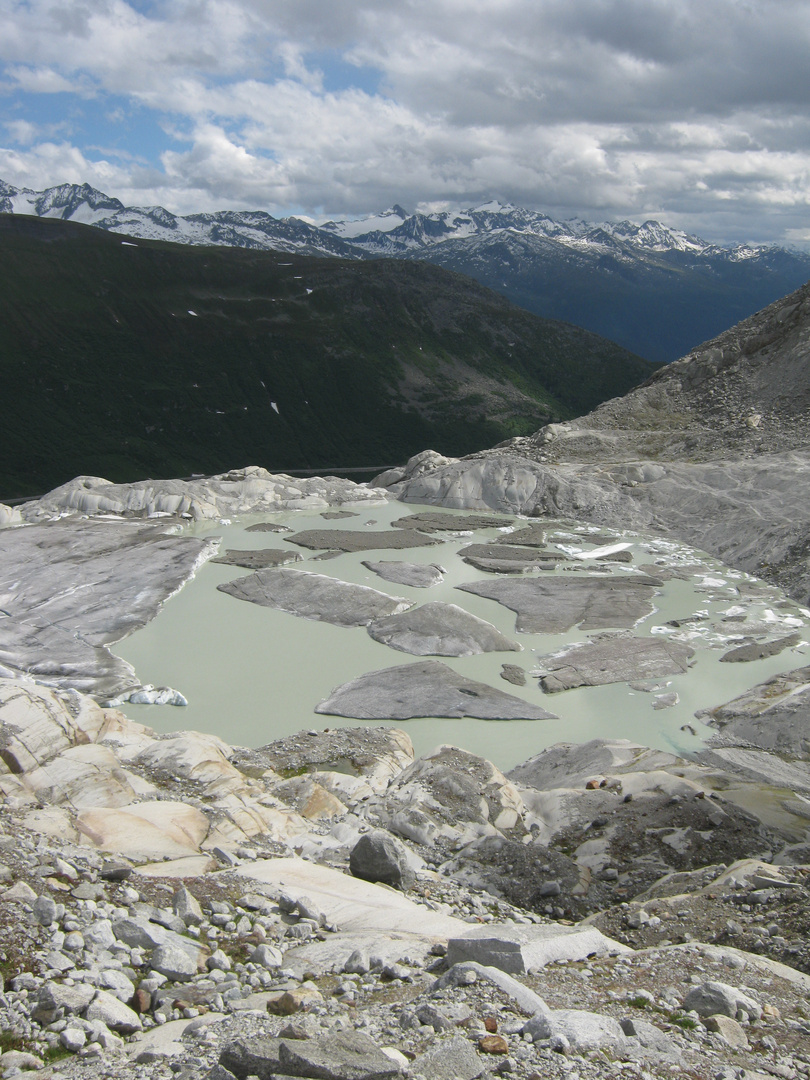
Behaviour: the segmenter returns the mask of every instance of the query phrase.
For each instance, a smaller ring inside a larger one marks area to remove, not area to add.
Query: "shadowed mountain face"
[[[790,451],[810,447],[810,285],[806,285],[656,373],[644,385],[615,400],[606,402],[588,415],[567,424],[543,429],[529,438],[511,444],[540,459],[571,462],[594,460],[597,454],[609,460],[630,460],[642,457],[683,461],[716,460]]]
[[[582,412],[646,379],[654,367],[611,343],[568,325],[538,319],[471,281],[435,267],[389,260],[357,261],[132,240],[67,221],[0,214],[0,361],[4,390],[4,450],[0,460],[0,497],[33,495],[79,474],[95,474],[116,481],[227,470],[236,462],[260,464],[272,470],[387,465],[431,446],[455,456]]]
[[[410,214],[399,206],[363,219],[328,222],[319,227],[297,218],[277,219],[261,211],[233,211],[177,216],[161,207],[128,207],[88,185],[63,184],[40,192],[14,187],[0,180],[0,214],[19,213],[86,223],[117,234],[176,243],[340,257],[352,260],[382,257],[426,261],[466,275],[539,316],[569,322],[607,338],[652,361],[668,363],[810,279],[810,253],[771,246],[718,246],[657,221],[593,223],[576,219],[557,221],[540,212],[493,202],[465,210]]]

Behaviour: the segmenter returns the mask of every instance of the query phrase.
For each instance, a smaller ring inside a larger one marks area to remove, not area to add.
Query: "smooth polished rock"
[[[445,571],[436,564],[429,564],[411,563],[400,561],[377,561],[365,560],[361,564],[381,578],[395,583],[417,588],[429,588],[438,584],[443,580]]]
[[[548,719],[554,716],[544,709],[484,684],[461,676],[439,661],[426,661],[384,669],[366,674],[339,687],[315,709],[316,713],[366,719],[405,719],[417,717],[470,717],[482,719]]]
[[[287,549],[271,549],[249,550],[227,549],[225,553],[214,557],[211,561],[215,563],[236,566],[247,569],[256,570],[282,565],[288,563],[301,561],[302,557],[298,552],[294,552]]]
[[[475,962],[488,967],[494,967],[511,974],[523,974],[531,968],[539,968],[559,960],[583,960],[592,955],[604,955],[610,952],[629,952],[628,947],[606,937],[594,927],[526,926],[514,924],[488,927],[477,927],[460,937],[448,940],[447,965],[468,962]]]
[[[421,656],[466,656],[495,651],[521,651],[522,647],[502,634],[490,623],[471,614],[459,606],[442,602],[431,602],[404,612],[375,620],[368,625],[367,630],[372,639],[399,651]]]
[[[544,692],[552,693],[583,686],[592,686],[685,673],[695,652],[691,647],[668,639],[627,637],[621,636],[612,639],[572,647],[558,654],[541,658],[538,663],[544,672],[539,679]]]
[[[347,552],[390,549],[394,550],[429,546],[439,543],[438,539],[427,536],[414,529],[393,529],[382,531],[367,530],[362,532],[336,529],[319,529],[317,530],[305,530],[285,538],[286,541],[313,550],[325,550]]]
[[[264,606],[278,608],[301,617],[342,626],[363,626],[377,618],[404,611],[413,606],[413,602],[386,594],[365,586],[344,582],[328,576],[290,569],[260,571],[218,586],[219,590],[240,599]]]
[[[528,633],[563,633],[578,625],[581,629],[630,628],[639,620],[652,612],[655,589],[661,584],[658,579],[642,576],[624,577],[585,575],[578,577],[558,575],[553,576],[469,582],[456,587],[460,590],[493,599],[517,613],[516,631]]]
[[[416,529],[423,532],[466,532],[479,529],[492,528],[502,528],[511,526],[512,521],[501,516],[478,514],[464,514],[458,515],[435,511],[426,511],[416,514],[410,515],[392,522],[392,528]]]
[[[163,601],[175,592],[216,549],[218,540],[170,535],[165,524],[108,520],[63,520],[0,531],[0,605],[10,615],[0,619],[0,675],[19,677],[24,674],[48,686],[73,688],[109,699],[138,685],[132,666],[112,654],[107,646],[146,624],[157,613]]]
[[[797,645],[801,639],[800,634],[792,634],[772,641],[761,643],[751,643],[733,648],[720,657],[720,662],[728,663],[743,662],[749,662],[777,655],[787,648]]]

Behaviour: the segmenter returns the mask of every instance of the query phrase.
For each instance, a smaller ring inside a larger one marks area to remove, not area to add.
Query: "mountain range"
[[[655,366],[586,330],[536,317],[465,277],[425,263],[383,259],[346,259],[132,239],[71,221],[0,214],[0,375],[4,389],[3,452],[0,456],[0,496],[11,499],[38,493],[81,473],[117,481],[223,471],[241,460],[277,471],[377,467],[403,460],[428,446],[454,456],[535,430],[544,423],[576,416],[648,378]]]
[[[138,238],[344,258],[354,260],[384,257],[431,262],[467,275],[535,314],[587,328],[656,363],[672,361],[805,283],[810,277],[810,254],[773,246],[718,246],[660,223],[557,221],[540,212],[493,202],[459,212],[410,214],[400,206],[357,220],[329,221],[319,226],[295,217],[279,219],[260,211],[226,212],[177,216],[161,207],[129,207],[87,185],[61,185],[39,192],[0,182],[0,212],[67,219]]]

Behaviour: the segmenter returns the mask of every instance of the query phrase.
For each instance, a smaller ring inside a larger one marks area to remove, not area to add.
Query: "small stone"
[[[41,925],[48,926],[52,924],[57,918],[57,906],[53,898],[46,894],[42,894],[34,901],[33,908],[34,916]]]
[[[496,1033],[498,1029],[497,1019],[493,1017],[486,1017],[484,1020],[484,1024],[485,1028],[488,1033]]]
[[[268,970],[278,968],[283,964],[283,955],[280,950],[270,945],[264,944],[260,944],[250,953],[250,961]]]
[[[198,970],[197,963],[189,953],[172,943],[159,945],[153,950],[150,963],[151,968],[174,981],[185,981],[194,977]]]
[[[67,1027],[60,1032],[59,1036],[59,1040],[62,1046],[73,1054],[77,1052],[86,1044],[86,1035],[83,1029],[76,1027]]]
[[[736,1020],[726,1015],[720,1014],[707,1017],[704,1021],[705,1027],[710,1031],[719,1035],[723,1041],[729,1046],[736,1049],[748,1049],[749,1045],[747,1037],[743,1028]]]
[[[232,967],[231,961],[227,954],[222,949],[217,949],[213,954],[206,959],[206,965],[209,971],[213,970],[230,971]]]
[[[508,1054],[509,1048],[507,1040],[502,1036],[495,1034],[489,1034],[479,1040],[478,1045],[479,1050],[483,1053],[498,1055],[503,1055]]]
[[[267,1011],[277,1015],[290,1015],[307,1009],[314,1005],[323,1003],[323,997],[316,987],[303,984],[301,987],[287,991],[267,1001]]]

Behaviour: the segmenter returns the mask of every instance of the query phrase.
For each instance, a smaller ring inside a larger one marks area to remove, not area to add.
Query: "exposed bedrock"
[[[438,661],[425,661],[371,672],[340,686],[314,710],[318,713],[364,719],[403,719],[419,717],[467,717],[498,720],[517,719],[547,719],[553,716],[542,708],[480,682],[465,678]]]
[[[169,535],[164,525],[95,519],[58,521],[0,530],[0,677],[30,676],[46,686],[77,688],[107,700],[139,686],[132,668],[106,647],[146,624],[158,611],[162,602],[180,588],[200,564],[216,552],[218,540]]]
[[[368,625],[368,632],[373,639],[397,650],[415,655],[466,656],[495,651],[520,651],[522,647],[499,632],[493,625],[469,613],[456,605],[439,602],[432,602],[401,613],[378,619]]]
[[[377,591],[368,587],[345,582],[330,577],[292,569],[268,569],[216,586],[219,590],[235,597],[261,606],[277,608],[298,616],[341,626],[361,626],[381,617],[404,611],[413,606],[413,602]]]
[[[459,590],[492,599],[517,613],[516,631],[528,633],[564,633],[579,624],[582,629],[631,628],[638,620],[652,613],[654,591],[661,583],[659,579],[640,575],[632,578],[624,578],[589,575],[581,577],[526,578],[471,582],[457,586]]]
[[[608,454],[598,463],[544,463],[505,447],[427,470],[394,484],[390,492],[405,501],[481,510],[487,509],[540,517],[573,518],[615,528],[668,533],[733,565],[774,582],[804,603],[810,596],[810,455],[805,449],[726,461],[611,461]]]

